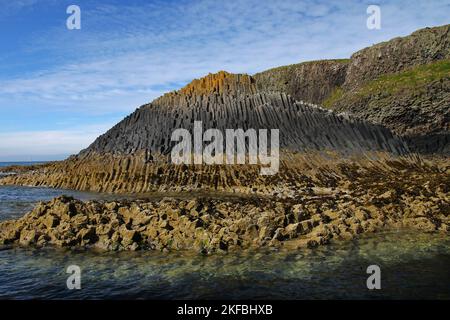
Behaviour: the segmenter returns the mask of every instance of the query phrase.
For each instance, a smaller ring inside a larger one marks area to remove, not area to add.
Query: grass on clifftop
[[[358,97],[364,97],[381,94],[386,95],[391,95],[406,90],[410,91],[420,87],[428,83],[445,78],[450,76],[450,60],[442,60],[440,61],[424,65],[417,66],[399,73],[384,75],[376,79],[365,84],[354,93],[345,92],[342,88],[337,88],[323,103],[324,106],[331,109],[335,103],[344,99],[348,95],[354,95]]]
[[[402,89],[407,89],[414,88],[433,81],[438,80],[450,75],[450,60],[443,60],[429,64],[417,66],[413,68],[397,74],[384,75],[375,80],[374,80],[363,86],[362,90],[357,92],[364,95],[367,93],[377,92],[381,91],[389,93],[394,93]]]
[[[307,61],[299,63],[282,66],[277,67],[273,68],[254,74],[253,76],[257,76],[262,74],[271,73],[276,71],[278,72],[283,71],[287,71],[293,68],[298,67],[302,65],[312,64],[329,63],[339,63],[346,64],[350,62],[350,59],[329,59],[327,60],[319,60]]]

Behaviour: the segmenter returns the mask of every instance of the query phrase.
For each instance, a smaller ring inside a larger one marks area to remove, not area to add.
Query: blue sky
[[[277,66],[318,59],[347,58],[357,50],[394,37],[406,35],[420,28],[450,23],[450,0],[426,1],[360,1],[244,0],[236,1],[198,0],[131,1],[29,0],[0,0],[0,161],[61,159],[88,146],[95,138],[142,104],[149,102],[163,93],[180,87],[193,79],[221,70],[238,73],[253,73]],[[81,30],[67,30],[66,25],[66,7],[76,3],[81,9]],[[369,30],[366,26],[368,4],[378,4],[381,9],[381,30]]]

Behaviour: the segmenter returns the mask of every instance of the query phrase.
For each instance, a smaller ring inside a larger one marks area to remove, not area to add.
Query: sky
[[[116,123],[140,106],[167,92],[181,87],[193,79],[222,70],[235,73],[254,73],[278,66],[318,59],[346,58],[359,49],[399,36],[405,36],[418,29],[450,23],[450,0],[388,1],[339,0],[335,1],[304,0],[158,0],[154,1],[86,0],[0,0],[0,161],[58,160],[79,152]],[[380,30],[367,28],[367,7],[373,3],[381,8],[381,26]],[[70,15],[65,11],[69,5],[77,5],[80,9],[81,29],[68,30],[66,22]]]

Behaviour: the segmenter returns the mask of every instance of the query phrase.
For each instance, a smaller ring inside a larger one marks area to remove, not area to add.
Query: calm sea
[[[28,162],[0,162],[0,167],[5,167],[13,165],[21,165],[25,166],[30,165],[35,165],[45,163],[48,161],[30,161]]]

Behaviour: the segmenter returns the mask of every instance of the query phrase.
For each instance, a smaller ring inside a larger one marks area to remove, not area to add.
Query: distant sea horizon
[[[13,165],[34,165],[46,163],[51,161],[0,161],[0,167],[7,167]]]

